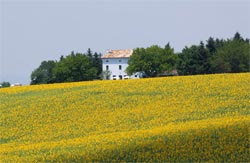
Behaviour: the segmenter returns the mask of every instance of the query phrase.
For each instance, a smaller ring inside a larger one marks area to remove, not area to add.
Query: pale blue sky
[[[140,47],[146,47],[155,44],[163,46],[169,42],[176,52],[180,52],[185,45],[199,44],[200,41],[205,41],[211,36],[215,38],[231,38],[237,31],[245,38],[250,38],[250,0],[0,0],[0,42],[0,81],[18,82],[24,84],[30,84],[30,73],[40,65],[41,61],[46,60],[58,60],[61,55],[67,55],[73,50],[76,52],[86,52],[87,48],[91,48],[94,51],[105,53],[107,49],[124,49]]]

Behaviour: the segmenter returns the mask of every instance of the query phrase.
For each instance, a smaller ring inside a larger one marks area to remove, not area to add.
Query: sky
[[[153,45],[165,46],[169,42],[176,52],[181,52],[185,46],[197,45],[201,41],[205,42],[209,37],[226,39],[233,37],[236,32],[239,32],[243,38],[250,38],[250,0],[0,0],[0,82],[5,81],[12,83],[20,83],[27,86],[30,82],[30,76],[33,70],[39,67],[40,63],[45,60],[59,60],[61,55],[67,56],[72,51],[84,53],[90,48],[95,52],[105,53],[109,49],[131,49],[139,47],[147,47]]]

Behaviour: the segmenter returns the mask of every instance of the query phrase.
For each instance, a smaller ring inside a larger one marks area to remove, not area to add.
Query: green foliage
[[[11,84],[9,82],[5,82],[5,81],[1,83],[0,82],[1,87],[0,88],[10,87]]]
[[[182,75],[206,74],[217,73],[228,73],[233,72],[231,73],[242,72],[249,72],[250,60],[250,47],[248,39],[244,40],[237,31],[233,39],[227,39],[229,40],[217,39],[215,40],[211,37],[207,40],[207,44],[205,46],[202,41],[199,46],[197,45],[193,45],[190,47],[185,47],[180,54],[178,54],[179,58],[177,68],[179,74]]]
[[[97,70],[96,68],[92,66],[91,60],[92,59],[87,56],[83,54],[79,53],[74,54],[74,52],[72,52],[71,55],[69,55],[65,58],[60,61],[61,62],[56,63],[55,67],[53,70],[53,80],[56,82],[66,82],[81,81],[92,80],[95,76],[97,72]]]
[[[237,38],[238,39],[229,40],[225,42],[224,46],[218,49],[217,53],[212,57],[211,61],[212,67],[212,71],[216,73],[231,72],[235,73],[242,72],[246,72],[250,71],[249,69],[250,63],[249,64],[250,60],[250,47],[249,43]]]
[[[209,54],[210,54],[206,48],[204,46],[203,41],[202,43],[201,41],[199,46],[194,45],[189,48],[187,47],[184,48],[182,52],[179,56],[179,61],[178,70],[181,75],[187,75],[200,74],[204,74],[209,72]],[[212,50],[213,50],[212,46],[211,49]]]
[[[209,53],[215,53],[216,51],[216,44],[215,40],[211,37],[209,37],[209,39],[207,41],[206,47]]]
[[[128,66],[126,70],[129,75],[131,75],[134,73],[138,72],[142,72],[146,74],[147,76],[152,77],[168,74],[175,68],[175,65],[177,61],[177,57],[174,53],[174,51],[170,46],[168,43],[164,48],[162,48],[156,45],[154,45],[145,49],[146,48],[138,48],[134,49],[133,54],[130,58],[128,62]]]
[[[90,58],[92,66],[96,68],[97,70],[97,72],[94,78],[95,79],[100,79],[101,77],[100,78],[102,71],[102,60],[100,59],[101,57],[101,53],[97,54],[99,53],[96,52],[93,54],[90,48],[87,50],[87,54],[86,55]]]
[[[54,61],[43,61],[39,67],[32,72],[31,77],[31,82],[32,86],[34,84],[42,84],[53,83],[52,76],[53,76],[52,71],[55,66],[56,62]]]
[[[95,68],[96,66],[97,72],[97,74],[98,75],[95,77],[99,79],[101,75],[102,71],[102,60],[100,59],[101,57],[101,53],[99,53],[95,52],[94,54],[92,63]]]
[[[61,56],[59,61],[43,61],[39,67],[32,72],[31,77],[31,84],[43,84],[59,82],[65,82],[84,81],[88,80],[99,79],[102,71],[102,67],[101,54],[96,53],[92,53],[91,49],[88,49],[87,54],[77,53],[76,54],[72,51],[67,57]]]
[[[104,70],[106,71],[103,71],[101,75],[102,79],[107,80],[109,80],[111,75],[111,72],[108,70]]]
[[[198,48],[196,45],[191,46],[190,48],[186,47],[181,51],[183,52],[179,54],[179,60],[177,68],[178,69],[178,73],[181,75],[189,75],[194,74],[195,70],[195,66],[194,64],[193,57],[195,54]]]

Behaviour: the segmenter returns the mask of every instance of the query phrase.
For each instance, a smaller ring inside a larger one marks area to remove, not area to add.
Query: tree
[[[209,37],[209,39],[207,41],[206,47],[208,51],[210,54],[214,54],[216,51],[216,44],[215,40],[211,37]]]
[[[60,61],[61,61],[65,58],[64,57],[62,54],[60,57]]]
[[[190,48],[186,47],[182,50],[182,52],[179,56],[178,70],[179,74],[185,75],[204,74],[211,73],[209,72],[210,68],[209,57],[209,52],[205,47],[203,42],[201,41],[199,46],[195,45],[191,46]],[[212,46],[210,50],[213,51],[213,47]]]
[[[249,54],[250,46],[248,42],[244,41],[236,32],[236,34],[233,39],[226,41],[224,45],[220,48],[217,51],[213,57],[211,61],[212,67],[213,72],[218,73],[231,72],[235,73],[240,72],[249,72],[250,63],[250,52]]]
[[[240,33],[236,32],[233,38],[233,40],[243,41],[245,40],[241,37]]]
[[[3,87],[1,88],[10,87],[11,84],[9,82],[5,82],[5,81],[1,83],[0,82],[1,87],[0,88]]]
[[[96,51],[93,56],[93,63],[92,61],[93,67],[95,67],[97,69],[97,73],[95,78],[97,79],[100,78],[102,71],[102,63],[101,56],[100,52],[99,55]]]
[[[34,84],[42,84],[53,83],[53,78],[52,78],[53,76],[52,71],[55,66],[56,61],[43,61],[38,68],[33,71],[31,75],[31,82],[32,86]]]
[[[31,84],[42,84],[60,82],[68,82],[81,81],[97,79],[101,78],[102,68],[101,54],[99,54],[95,52],[92,56],[92,52],[90,48],[89,47],[86,54],[78,53],[76,53],[73,51],[68,55],[65,58],[62,54],[59,61],[43,61],[38,68],[33,71],[31,75]]]
[[[94,67],[93,66],[89,57],[83,54],[79,53],[74,54],[74,52],[72,52],[71,55],[66,56],[64,59],[57,63],[56,64],[54,69],[53,70],[53,78],[55,82],[64,82],[83,81],[90,80],[94,79],[97,73],[97,69]]]
[[[209,73],[215,73],[238,72],[249,72],[250,62],[250,50],[249,39],[244,40],[237,31],[232,39],[222,40],[224,39],[216,39],[214,40],[211,36],[207,41],[205,48],[202,41],[199,46],[197,45],[193,45],[190,47],[185,47],[182,51],[178,56],[179,56],[177,69],[179,74],[182,75],[204,74]]]
[[[191,75],[196,74],[197,70],[196,72],[196,59],[194,59],[196,54],[198,53],[198,48],[200,48],[196,45],[191,45],[193,46],[189,47],[186,46],[178,56],[179,56],[178,64],[177,66],[178,74],[183,75]]]
[[[133,53],[128,62],[128,66],[126,70],[129,75],[133,75],[132,74],[137,72],[141,72],[145,73],[146,76],[152,77],[159,76],[163,74],[167,74],[175,68],[177,57],[174,53],[174,51],[170,46],[168,43],[164,48],[162,48],[156,45],[154,45],[145,49],[146,48],[138,48],[134,49]]]
[[[109,70],[105,70],[104,72],[103,70],[101,77],[102,75],[102,79],[107,80],[109,80],[111,75],[111,72]]]
[[[196,74],[205,74],[209,73],[210,66],[209,59],[210,55],[209,57],[209,52],[207,50],[204,46],[204,43],[201,41],[199,46],[197,56],[199,56],[195,59],[197,59],[197,67]]]
[[[95,67],[97,70],[97,72],[94,78],[95,79],[99,79],[101,78],[102,68],[102,63],[101,56],[100,52],[99,55],[96,51],[93,55],[93,53],[89,47],[86,54],[86,56],[88,56],[93,67]]]
[[[221,40],[219,39],[214,40],[212,37],[209,37],[209,39],[207,41],[206,47],[208,55],[207,58],[207,66],[208,66],[206,71],[208,71],[205,73],[213,73],[212,66],[211,62],[213,57],[219,48],[221,48],[224,44],[225,42],[222,38]]]
[[[93,54],[90,48],[88,48],[86,56],[87,55],[91,60],[93,56]]]
[[[144,72],[151,75],[150,65],[152,60],[151,60],[150,56],[146,53],[146,49],[142,48],[137,48],[133,50],[133,53],[128,62],[128,66],[126,70],[126,72],[130,75],[131,75],[136,72]]]
[[[172,71],[176,69],[176,68],[178,57],[174,52],[174,51],[173,47],[172,49],[169,43],[163,48],[163,54],[158,58],[161,58],[160,63],[160,74],[167,75],[172,73]]]

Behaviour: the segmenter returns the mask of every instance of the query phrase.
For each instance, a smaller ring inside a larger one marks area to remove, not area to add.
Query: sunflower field
[[[0,162],[250,162],[250,73],[241,73],[237,74],[227,74],[184,76],[115,81],[96,81],[13,87],[0,89]]]

